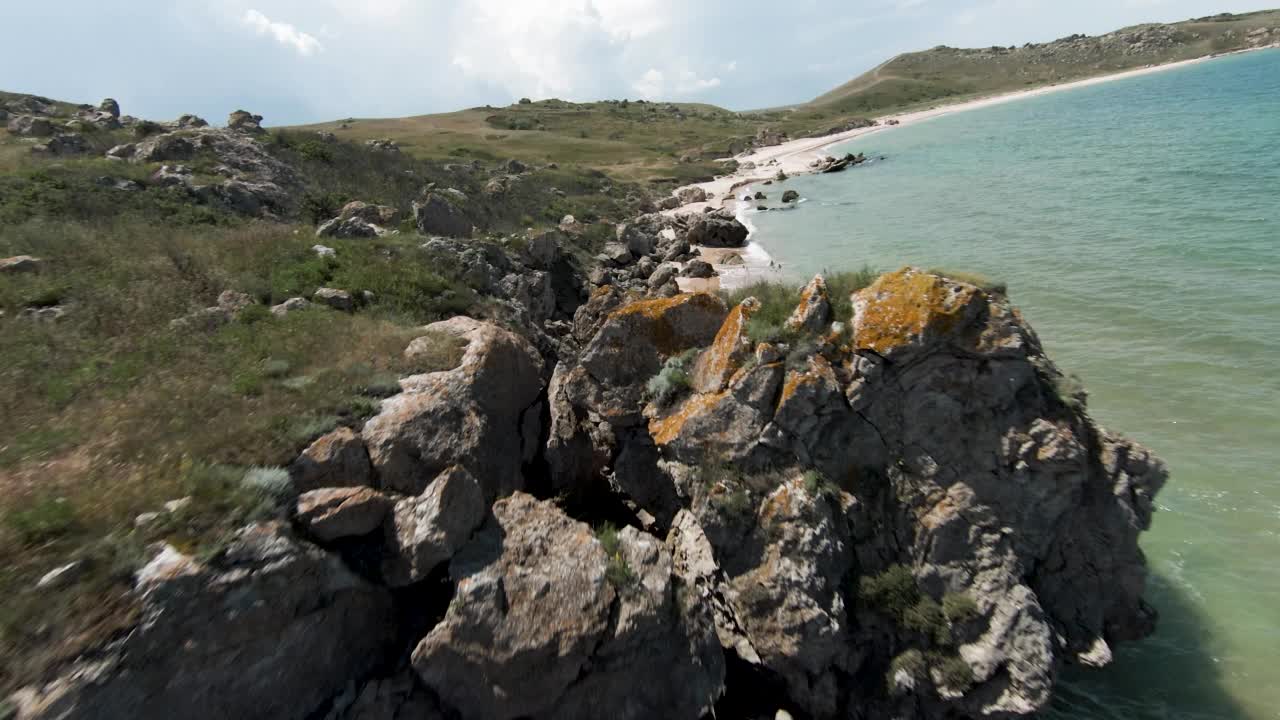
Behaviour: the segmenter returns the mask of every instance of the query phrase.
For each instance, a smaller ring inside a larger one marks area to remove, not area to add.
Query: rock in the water
[[[440,564],[450,559],[469,539],[472,533],[483,522],[487,509],[484,494],[474,477],[461,466],[453,466],[433,480],[422,495],[402,499],[396,503],[387,528],[388,559],[383,563],[383,574],[387,583],[393,586],[410,585],[423,579]]]
[[[322,488],[367,486],[372,484],[372,470],[365,446],[359,435],[349,428],[342,427],[314,441],[294,462],[289,469],[295,489],[301,493]]]
[[[789,189],[784,192],[782,198],[782,203],[792,203],[797,202],[800,198],[799,192]]]
[[[692,718],[702,716],[720,694],[725,669],[720,648],[705,608],[680,596],[672,579],[670,555],[656,539],[628,528],[617,534],[608,551],[587,525],[570,519],[552,504],[519,493],[495,503],[491,518],[450,565],[459,587],[447,615],[415,649],[412,664],[423,680],[449,704],[477,717],[501,720],[516,718]]]
[[[395,646],[394,611],[389,593],[353,575],[337,557],[295,540],[279,525],[256,525],[242,530],[217,560],[205,565],[169,546],[137,574],[136,594],[141,604],[141,618],[136,628],[102,653],[81,659],[59,678],[39,688],[30,688],[17,694],[17,715],[25,720],[65,720],[112,717],[158,720],[179,717],[197,720],[237,717],[308,718],[348,684],[372,671]]]
[[[413,204],[413,212],[417,227],[424,234],[451,237],[471,237],[472,225],[462,206],[466,196],[460,193],[454,194],[447,192],[428,192],[420,201]],[[457,196],[462,195],[462,200]]]
[[[330,542],[344,538],[366,535],[381,527],[392,505],[392,499],[367,487],[341,487],[315,490],[302,494],[296,502],[295,520],[308,535],[321,542]]]
[[[460,366],[450,370],[409,377],[401,383],[406,392],[384,401],[381,412],[367,422],[362,433],[382,487],[409,494],[421,494],[442,471],[457,464],[469,471],[481,485],[487,502],[524,486],[520,468],[539,440],[537,428],[526,425],[526,412],[538,418],[536,405],[544,385],[542,359],[528,341],[500,327],[463,317],[427,326],[427,331],[465,339],[468,343]]]

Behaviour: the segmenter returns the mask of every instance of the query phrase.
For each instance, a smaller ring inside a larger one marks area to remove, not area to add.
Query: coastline
[[[699,249],[709,257],[719,276],[718,289],[731,289],[781,274],[766,251],[751,239],[757,231],[746,216],[751,204],[737,200],[737,191],[774,178],[780,170],[790,176],[813,174],[812,162],[825,156],[824,150],[863,136],[907,126],[946,115],[989,107],[1027,98],[1185,67],[1229,56],[1280,48],[1280,42],[1268,45],[1139,68],[1062,83],[933,106],[928,109],[876,117],[875,125],[817,138],[801,138],[754,150],[734,157],[740,164],[753,163],[756,167],[676,189],[675,194],[686,188],[695,187],[703,189],[709,197],[708,201],[683,205],[667,212],[671,214],[702,213],[707,207],[733,209],[738,220],[749,228],[748,240],[741,252],[745,264],[728,266],[719,263],[720,256],[708,253],[706,248]]]

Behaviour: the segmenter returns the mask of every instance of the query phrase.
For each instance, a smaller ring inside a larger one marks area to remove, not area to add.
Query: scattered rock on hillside
[[[383,562],[383,576],[392,587],[406,586],[423,580],[440,564],[449,560],[469,539],[472,533],[484,520],[487,510],[485,496],[475,478],[464,468],[455,465],[438,475],[420,496],[403,498],[395,504],[386,533],[388,559]]]
[[[315,490],[303,494],[297,499],[294,518],[299,527],[309,536],[321,542],[332,542],[340,539],[366,535],[381,527],[391,508],[393,502],[388,496],[366,487],[340,487]]]
[[[263,118],[261,115],[255,115],[243,110],[236,110],[229,115],[227,123],[227,129],[234,131],[252,134],[260,134],[266,131],[261,125]]]
[[[393,233],[388,227],[396,222],[399,212],[393,207],[374,205],[359,201],[352,201],[344,206],[338,216],[322,223],[316,231],[317,237],[360,238],[380,237]]]
[[[495,503],[490,521],[453,561],[451,572],[458,582],[457,597],[442,620],[413,651],[413,666],[426,683],[451,705],[484,718],[616,718],[700,717],[721,692],[725,664],[710,621],[701,605],[682,599],[672,581],[670,556],[658,540],[628,527],[618,534],[616,554],[611,559],[588,525],[570,519],[553,505],[519,493]]]
[[[307,309],[311,307],[311,303],[303,297],[294,297],[288,299],[281,303],[270,308],[270,312],[277,317],[282,317],[291,313]]]
[[[290,477],[297,492],[302,493],[323,488],[364,486],[373,485],[372,467],[364,444],[359,435],[349,428],[341,427],[314,441],[289,467]]]
[[[384,139],[373,139],[366,141],[365,145],[375,150],[390,153],[400,153],[400,146],[393,140],[382,138]]]
[[[350,293],[344,290],[329,288],[318,288],[313,295],[312,300],[318,304],[327,306],[336,310],[347,312],[354,311],[354,301]]]
[[[381,487],[408,494],[421,494],[438,474],[456,464],[471,472],[482,488],[487,501],[523,487],[521,465],[531,458],[539,440],[540,397],[543,386],[543,360],[527,340],[494,325],[461,316],[427,326],[428,335],[439,333],[468,341],[460,366],[450,370],[413,376],[400,382],[406,392],[383,401],[381,412],[366,423],[362,432]]]
[[[42,259],[28,255],[21,255],[0,259],[0,274],[11,274],[32,273],[40,271],[44,266],[44,261]]]
[[[426,235],[442,235],[448,237],[471,237],[472,225],[461,205],[466,202],[466,196],[455,190],[451,194],[448,190],[440,192],[428,191],[422,199],[413,204],[413,212],[418,230]]]
[[[205,565],[167,545],[138,575],[134,594],[142,608],[138,626],[99,654],[82,658],[51,683],[21,691],[15,696],[17,716],[26,720],[69,720],[106,717],[209,719],[259,716],[303,720],[322,708],[336,689],[367,675],[394,646],[394,612],[390,595],[349,572],[340,559],[296,540],[277,524],[245,527],[216,559]]]
[[[19,115],[9,119],[7,126],[8,132],[14,135],[26,137],[51,137],[54,133],[54,128],[51,122],[46,118],[27,115]]]

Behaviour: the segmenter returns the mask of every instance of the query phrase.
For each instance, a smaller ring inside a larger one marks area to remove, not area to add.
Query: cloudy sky
[[[1220,12],[1261,9],[1277,0],[883,0],[265,0],[62,0],[6,3],[0,28],[0,88],[86,102],[115,96],[126,113],[162,120],[190,111],[219,123],[238,106],[265,115],[267,124],[291,124],[347,117],[402,116],[509,102],[522,96],[579,100],[637,97],[709,102],[739,110],[803,102],[900,52],[938,45],[987,46],[1049,40],[1077,32],[1096,34],[1143,21],[1170,21]]]

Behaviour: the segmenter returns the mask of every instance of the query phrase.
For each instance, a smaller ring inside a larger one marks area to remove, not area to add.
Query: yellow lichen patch
[[[809,385],[819,385],[825,381],[832,385],[836,384],[834,372],[829,362],[819,354],[810,358],[810,368],[804,371],[791,371],[786,378],[775,410],[780,411],[793,396],[803,387]]]
[[[610,314],[610,320],[630,320],[640,319],[647,328],[647,332],[658,351],[664,355],[672,355],[688,348],[688,339],[683,337],[670,318],[673,313],[678,312],[686,306],[706,312],[722,311],[723,303],[716,297],[707,293],[688,293],[666,298],[662,298],[632,302]]]
[[[917,341],[926,334],[942,335],[956,330],[966,311],[977,298],[985,298],[985,293],[975,286],[947,281],[940,277],[910,267],[881,276],[873,285],[854,295],[856,325],[854,341],[857,349],[869,349],[882,354]]]
[[[740,359],[742,344],[747,322],[757,305],[745,302],[732,309],[708,350],[699,358],[694,374],[693,382],[695,389],[701,392],[714,392],[723,388],[727,380],[741,364]]]
[[[666,445],[677,439],[688,421],[711,411],[726,397],[727,393],[722,392],[702,395],[695,395],[684,402],[671,413],[664,417],[652,420],[649,424],[649,431],[655,443],[659,445]]]

